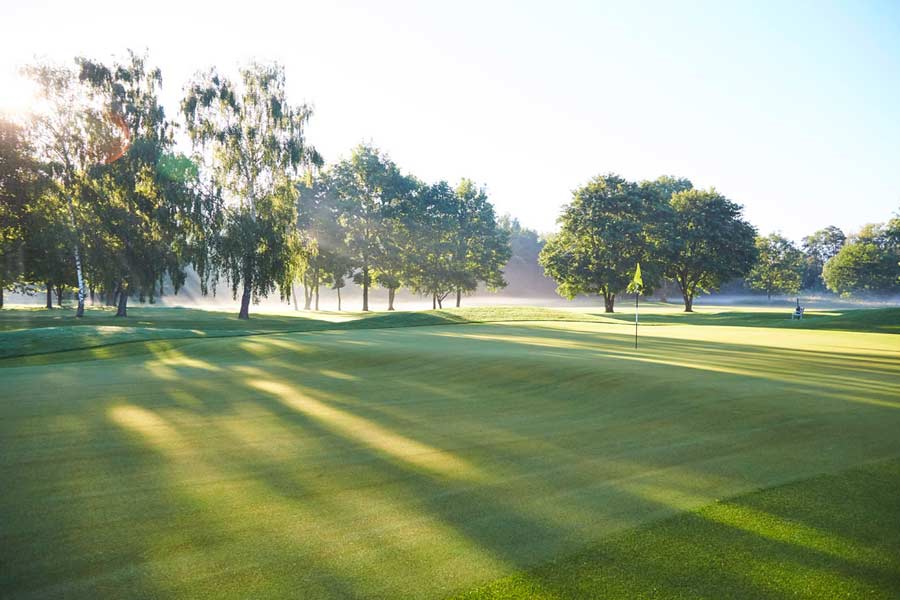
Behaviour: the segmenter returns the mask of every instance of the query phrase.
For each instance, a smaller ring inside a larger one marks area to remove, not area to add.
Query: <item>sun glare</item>
[[[15,71],[0,72],[0,114],[15,117],[25,116],[31,112],[36,102],[36,93],[35,86],[32,81]]]

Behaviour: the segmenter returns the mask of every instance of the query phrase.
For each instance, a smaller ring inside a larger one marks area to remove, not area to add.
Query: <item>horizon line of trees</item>
[[[688,179],[664,176],[652,181],[631,182],[615,174],[599,175],[574,191],[572,201],[562,209],[559,219],[560,231],[545,238],[538,259],[546,274],[558,283],[557,293],[569,299],[585,294],[602,295],[606,312],[613,312],[616,297],[628,290],[637,263],[641,263],[645,294],[675,286],[681,295],[686,312],[691,312],[696,295],[716,291],[725,283],[736,280],[768,296],[797,293],[802,289],[831,292],[844,296],[900,293],[900,214],[883,224],[868,225],[852,236],[846,236],[838,227],[827,227],[804,238],[801,248],[777,232],[763,237],[742,216],[743,208],[712,189],[696,189]]]
[[[129,297],[152,302],[162,294],[167,280],[177,294],[189,265],[199,274],[202,294],[214,293],[221,279],[241,301],[239,318],[249,318],[249,305],[277,291],[284,302],[296,297],[296,282],[302,282],[305,308],[317,307],[320,285],[340,291],[348,279],[363,287],[363,311],[368,310],[368,289],[379,285],[389,291],[389,310],[393,310],[395,293],[401,286],[431,298],[437,308],[450,294],[456,294],[456,305],[480,284],[496,289],[505,285],[502,269],[510,257],[509,232],[500,225],[484,188],[465,178],[454,188],[444,180],[430,185],[404,173],[383,153],[367,143],[354,148],[349,157],[329,166],[304,136],[313,108],[290,104],[286,96],[284,70],[277,65],[249,64],[234,81],[213,69],[198,73],[187,87],[181,106],[182,124],[194,149],[190,157],[176,151],[174,133],[179,124],[168,118],[158,99],[163,75],[131,50],[124,61],[107,64],[78,57],[73,67],[39,63],[24,69],[40,90],[40,110],[24,124],[0,118],[0,308],[4,290],[31,292],[45,286],[48,307],[67,290],[75,289],[78,318],[84,314],[85,299],[98,296],[126,317]]]
[[[40,90],[39,110],[24,124],[0,118],[0,308],[5,289],[34,293],[44,287],[48,308],[73,289],[80,318],[87,298],[99,298],[126,317],[129,298],[154,302],[169,284],[177,294],[189,266],[197,270],[202,294],[214,293],[221,280],[241,299],[239,317],[248,319],[250,305],[275,292],[299,309],[299,287],[303,290],[304,309],[318,309],[321,286],[340,292],[350,280],[362,288],[362,310],[369,310],[369,291],[376,286],[387,289],[389,311],[401,286],[430,299],[436,309],[452,294],[457,302],[480,286],[503,288],[505,265],[522,274],[539,265],[564,297],[598,294],[612,313],[616,297],[626,291],[637,263],[642,265],[646,293],[676,287],[689,313],[696,296],[737,280],[768,295],[823,289],[845,296],[900,292],[900,215],[850,235],[830,226],[804,238],[800,247],[777,233],[762,237],[743,216],[743,208],[713,189],[696,189],[688,179],[667,176],[634,183],[614,174],[599,175],[573,192],[572,201],[561,210],[559,232],[543,238],[508,216],[498,219],[484,189],[466,178],[453,188],[448,182],[426,183],[407,173],[371,144],[358,145],[349,156],[329,166],[305,136],[313,108],[288,102],[283,69],[277,65],[249,64],[234,81],[213,69],[198,73],[186,88],[178,122],[168,117],[159,101],[162,73],[147,63],[147,57],[130,51],[123,61],[105,63],[78,57],[72,66],[38,63],[24,69]],[[189,156],[176,150],[175,131],[182,127],[193,149]]]

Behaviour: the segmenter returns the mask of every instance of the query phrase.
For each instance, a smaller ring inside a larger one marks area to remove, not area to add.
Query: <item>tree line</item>
[[[437,308],[453,293],[457,303],[480,284],[494,289],[505,285],[502,270],[510,255],[508,230],[501,227],[484,188],[465,178],[454,187],[445,181],[429,184],[401,171],[391,159],[372,145],[361,144],[345,159],[329,166],[304,136],[313,108],[288,102],[282,67],[255,63],[241,69],[236,81],[213,69],[197,74],[186,88],[179,122],[169,119],[159,101],[162,74],[143,57],[130,51],[126,60],[108,64],[79,57],[73,66],[38,64],[24,70],[40,91],[39,109],[25,124],[0,119],[0,308],[3,290],[32,291],[46,287],[48,308],[55,292],[59,304],[65,290],[75,289],[78,317],[83,315],[86,298],[98,296],[126,317],[129,297],[152,302],[162,294],[167,280],[177,293],[189,265],[199,274],[203,294],[215,293],[218,281],[225,281],[240,304],[239,318],[249,318],[250,304],[277,291],[283,300],[297,299],[298,285],[303,287],[305,308],[317,307],[322,285],[339,292],[350,279],[363,289],[362,310],[369,310],[369,290],[376,285],[387,289],[391,311],[397,289],[404,287],[431,298]],[[175,129],[185,129],[193,150],[187,155],[176,151]]]
[[[741,279],[749,288],[765,292],[770,300],[773,294],[827,290],[844,296],[900,293],[900,214],[883,224],[868,225],[850,237],[836,227],[827,227],[804,238],[801,248],[777,232],[763,237],[742,215],[743,208],[713,189],[696,189],[688,179],[664,176],[652,181],[632,182],[614,174],[598,176],[574,191],[572,201],[564,207],[559,218],[560,231],[546,239],[538,259],[547,274],[557,282],[560,295],[569,298],[584,294],[601,294],[607,312],[613,312],[616,297],[627,290],[637,263],[641,263],[645,293],[674,284],[682,296],[685,312],[691,312],[696,295],[718,290],[725,282]]]
[[[362,289],[362,310],[368,310],[370,291],[374,285],[387,290],[389,311],[401,286],[431,299],[436,309],[452,294],[457,305],[481,284],[492,290],[505,286],[504,265],[536,282],[537,262],[564,297],[600,294],[609,313],[630,282],[636,263],[642,264],[646,292],[677,288],[689,313],[696,297],[736,280],[771,297],[777,294],[827,290],[844,296],[900,293],[900,216],[849,235],[831,226],[805,237],[799,247],[778,233],[761,236],[743,216],[743,208],[713,189],[696,189],[688,179],[668,176],[635,183],[613,174],[598,176],[576,190],[559,217],[559,232],[542,239],[510,217],[498,219],[484,189],[471,181],[426,183],[405,172],[372,144],[360,144],[345,158],[329,165],[305,136],[313,108],[287,100],[284,71],[278,65],[250,64],[233,80],[214,69],[198,73],[185,89],[178,120],[168,117],[159,100],[162,72],[131,51],[123,61],[107,63],[78,57],[72,65],[35,64],[24,69],[39,89],[38,111],[24,123],[0,119],[0,308],[5,290],[45,291],[48,308],[73,289],[81,317],[87,297],[116,307],[118,316],[126,316],[129,298],[153,302],[170,286],[177,294],[190,265],[199,275],[202,294],[213,293],[221,280],[240,301],[239,317],[248,318],[251,304],[275,292],[298,308],[301,288],[304,308],[317,310],[323,285],[338,295],[350,280]],[[176,148],[177,129],[185,130],[191,149],[186,155]]]

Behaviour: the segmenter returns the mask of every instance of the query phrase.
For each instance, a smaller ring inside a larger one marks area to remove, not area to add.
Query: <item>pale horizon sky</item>
[[[161,2],[130,7],[120,2],[57,2],[39,1],[0,4],[0,110],[20,107],[26,97],[16,70],[36,57],[62,61],[81,55],[102,59],[123,55],[126,49],[149,50],[150,62],[163,70],[166,112],[175,118],[182,90],[193,73],[214,65],[229,74],[250,60],[277,61],[285,66],[291,100],[316,106],[307,137],[331,163],[361,141],[370,141],[390,154],[402,169],[428,181],[469,177],[486,186],[499,213],[510,213],[527,226],[545,232],[553,230],[560,207],[571,199],[571,190],[600,173],[615,172],[636,181],[666,174],[688,177],[699,187],[713,187],[745,207],[745,215],[765,234],[778,230],[795,240],[832,223],[849,232],[866,223],[885,221],[900,208],[900,4],[888,2],[746,2],[534,3],[292,2]]]

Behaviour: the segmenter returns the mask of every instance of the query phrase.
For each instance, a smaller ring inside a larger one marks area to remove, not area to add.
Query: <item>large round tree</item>
[[[558,292],[569,299],[581,294],[599,294],[603,296],[606,312],[613,312],[616,295],[625,291],[639,262],[648,269],[645,279],[648,287],[652,287],[655,269],[653,265],[658,260],[661,228],[665,206],[659,194],[647,187],[630,182],[614,174],[597,177],[574,192],[572,202],[565,207],[559,221],[561,228],[559,233],[550,239],[541,252],[539,260],[546,273],[558,282]]]
[[[666,245],[666,276],[676,281],[681,291],[686,312],[692,312],[693,301],[698,292],[715,290],[727,280],[746,275],[754,264],[757,254],[754,227],[742,218],[742,207],[727,199],[713,189],[706,190],[690,189],[673,194],[670,202],[671,212]]]
[[[822,276],[828,289],[843,296],[893,294],[900,290],[900,224],[900,220],[894,219],[886,226],[878,224],[865,226],[829,260],[825,263]]]

